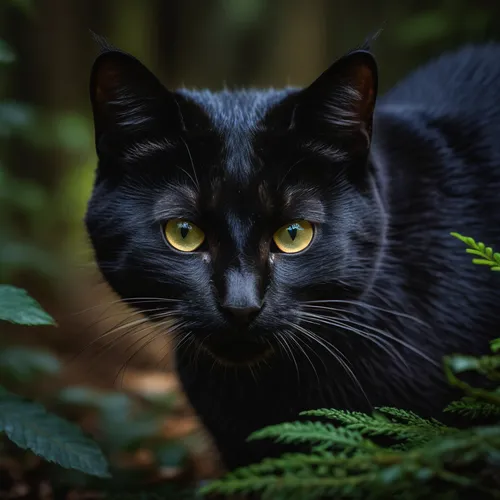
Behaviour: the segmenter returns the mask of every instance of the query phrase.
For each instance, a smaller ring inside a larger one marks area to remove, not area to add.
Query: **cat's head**
[[[98,56],[92,71],[90,89],[99,166],[85,221],[100,269],[113,289],[123,298],[157,321],[173,316],[179,328],[221,361],[245,363],[272,351],[276,337],[298,334],[304,321],[303,306],[308,301],[357,299],[371,286],[385,233],[384,216],[368,156],[372,137],[372,120],[377,90],[377,71],[373,56],[366,50],[354,51],[339,59],[306,89],[222,92],[169,91],[136,58],[116,50],[109,50]]]

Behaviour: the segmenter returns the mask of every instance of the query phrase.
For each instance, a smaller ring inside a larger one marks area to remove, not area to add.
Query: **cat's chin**
[[[237,338],[226,336],[220,336],[215,338],[213,337],[201,343],[201,348],[219,363],[228,366],[248,366],[256,364],[270,357],[274,352],[272,345],[259,339]]]

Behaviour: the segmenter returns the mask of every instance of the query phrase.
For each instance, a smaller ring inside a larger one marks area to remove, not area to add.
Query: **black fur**
[[[176,348],[177,369],[187,396],[213,437],[229,469],[280,451],[266,443],[245,443],[247,435],[268,424],[295,419],[301,410],[330,407],[369,411],[375,406],[389,405],[411,409],[424,416],[437,415],[454,394],[445,383],[440,366],[441,357],[451,352],[479,353],[487,351],[487,341],[499,334],[498,275],[473,266],[462,245],[448,234],[454,230],[492,244],[500,244],[500,46],[492,44],[449,53],[412,74],[379,100],[372,116],[377,89],[376,65],[368,50],[357,50],[340,59],[308,88],[258,91],[168,91],[137,60],[110,47],[95,62],[91,83],[99,166],[86,220],[98,264],[109,283],[119,295],[156,320],[157,307],[173,312],[185,335]],[[189,218],[206,232],[206,240],[197,252],[184,254],[169,247],[162,234],[162,226],[171,218]],[[272,241],[273,232],[293,219],[307,219],[315,225],[314,241],[304,252],[291,255],[280,253]],[[305,312],[321,314],[337,326],[308,323]],[[257,317],[240,320],[229,313],[233,308],[248,308]],[[314,304],[337,309],[309,309],[312,300],[342,300],[346,302]],[[257,364],[241,365],[242,359],[261,356]],[[158,298],[176,299],[176,302],[156,302]],[[320,343],[310,338],[304,329],[311,331]]]

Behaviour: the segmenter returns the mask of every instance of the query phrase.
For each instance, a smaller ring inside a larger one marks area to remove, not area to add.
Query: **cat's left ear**
[[[161,131],[163,134],[180,130],[183,124],[178,105],[172,93],[166,89],[153,73],[134,57],[124,52],[117,50],[107,50],[99,55],[95,61],[92,69],[90,81],[90,96],[93,110],[96,145],[100,143],[101,136],[112,137],[116,141],[126,141],[132,134],[135,138],[142,133],[148,134],[149,138],[156,131]]]
[[[295,120],[298,126],[302,123],[316,130],[365,139],[368,148],[371,141],[373,115],[377,93],[378,81],[376,60],[368,50],[356,50],[339,59],[308,87],[301,91],[295,113]]]

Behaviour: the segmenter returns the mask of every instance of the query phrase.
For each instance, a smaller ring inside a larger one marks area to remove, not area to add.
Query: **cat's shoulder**
[[[399,82],[383,96],[380,103],[390,105],[406,103],[417,103],[421,105],[434,105],[440,108],[453,108],[461,111],[486,107],[498,102],[498,83],[500,76],[500,43],[491,43],[466,45],[454,50],[443,53],[417,68]]]

